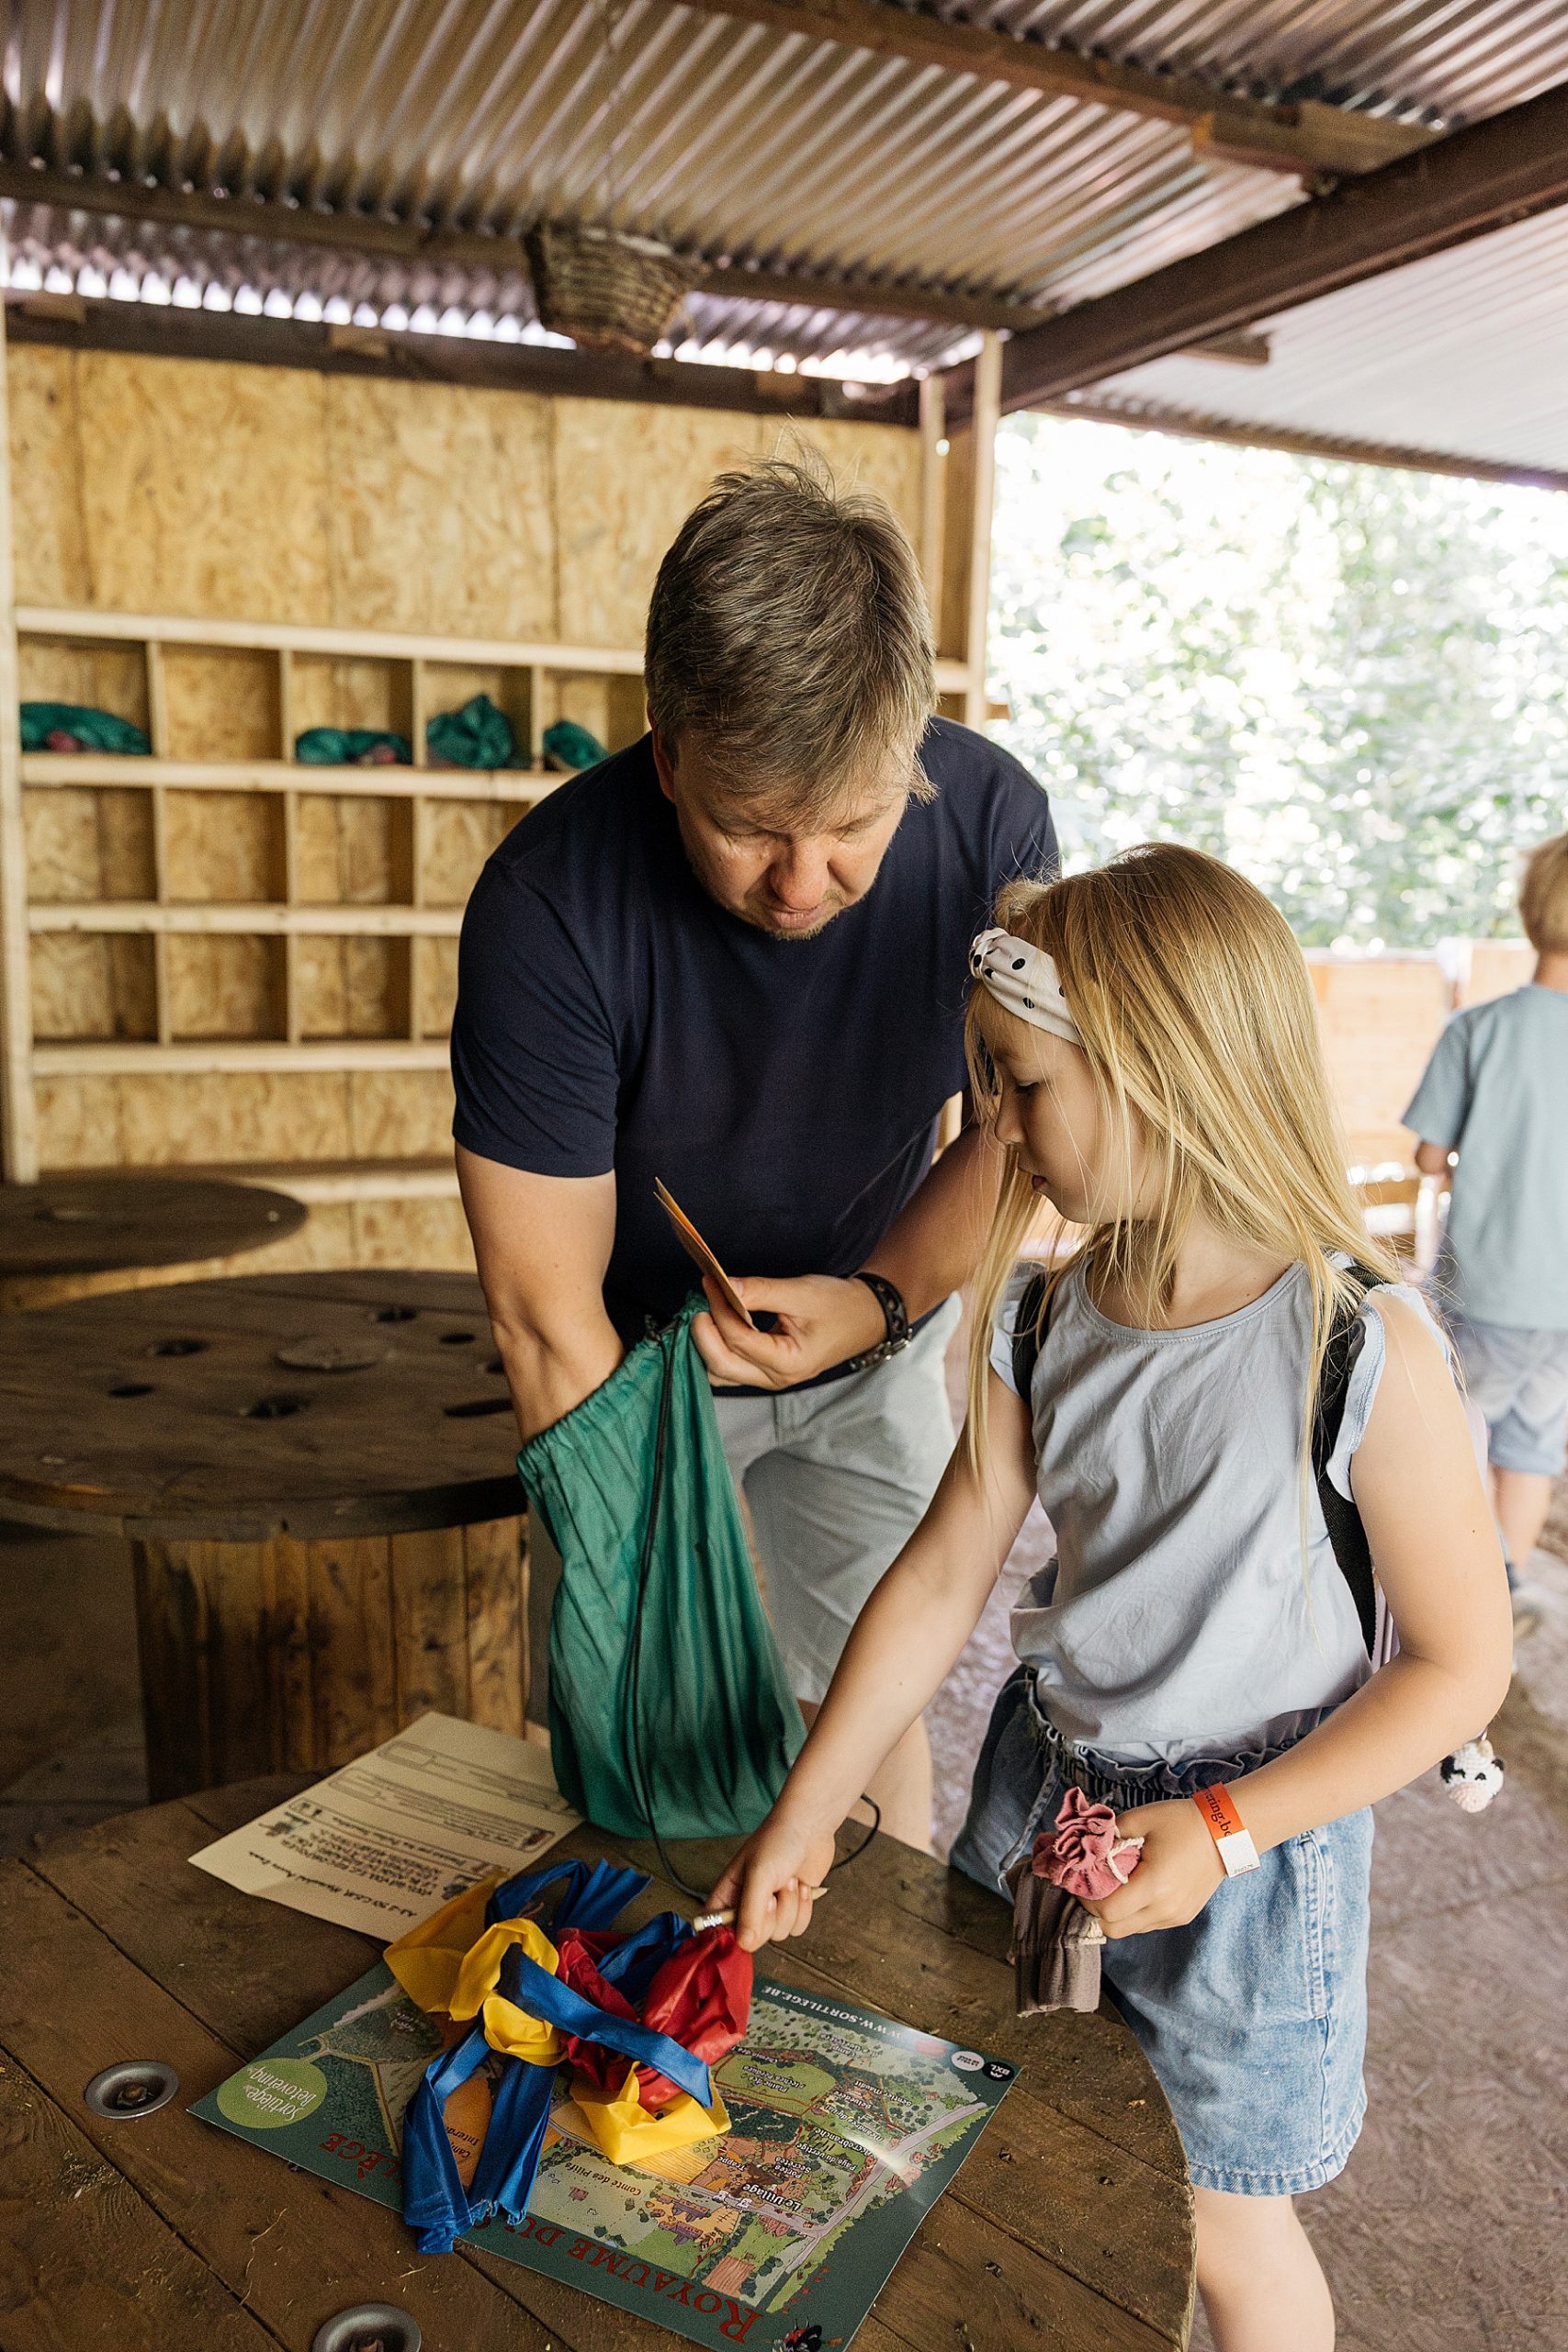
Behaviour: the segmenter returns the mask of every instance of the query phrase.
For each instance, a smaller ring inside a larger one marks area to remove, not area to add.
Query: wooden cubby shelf
[[[425,1071],[444,1069],[463,906],[484,859],[512,824],[566,778],[540,765],[540,739],[553,717],[588,715],[614,750],[642,731],[641,655],[634,650],[22,606],[16,611],[18,698],[98,704],[144,729],[151,756],[29,752],[17,764],[28,854],[26,899],[9,914],[8,970],[28,985],[26,1067],[6,1073],[19,1132],[39,1080],[225,1073]],[[429,766],[425,735],[430,718],[485,692],[512,719],[521,764],[493,771]],[[299,732],[321,725],[393,731],[409,741],[412,763],[330,768],[291,756]]]
[[[24,753],[19,763],[23,787],[75,786],[264,793],[299,793],[313,789],[333,795],[499,801],[530,805],[566,779],[560,773],[536,767],[496,770],[425,769],[397,763],[370,768],[314,766],[295,761],[201,762],[125,757],[103,754]]]

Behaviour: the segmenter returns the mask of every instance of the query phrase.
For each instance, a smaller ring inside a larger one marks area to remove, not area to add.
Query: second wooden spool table
[[[271,1770],[335,1768],[432,1707],[520,1734],[527,1686],[526,1553],[510,1399],[477,1280],[450,1272],[337,1272],[247,1277],[98,1296],[0,1320],[0,1511],[45,1527],[124,1535],[132,1548],[151,1792],[155,1800]]]
[[[179,1281],[222,1271],[220,1261],[288,1238],[307,1221],[306,1204],[277,1191],[235,1182],[126,1170],[101,1175],[61,1173],[30,1184],[0,1184],[0,1313],[20,1311],[106,1292]]]

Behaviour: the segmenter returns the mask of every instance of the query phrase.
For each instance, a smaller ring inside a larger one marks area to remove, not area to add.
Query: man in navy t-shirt
[[[863,1601],[920,1519],[952,1447],[942,1360],[995,1192],[993,1155],[972,1126],[933,1164],[942,1106],[963,1090],[968,946],[1005,882],[1054,865],[1055,842],[1043,792],[1009,755],[932,711],[933,665],[925,601],[909,543],[881,501],[837,493],[810,469],[776,463],[721,479],[689,518],[662,565],[650,608],[646,666],[651,734],[552,793],[491,855],[465,914],[453,1045],[458,1172],[493,1324],[525,1438],[566,1414],[614,1371],[626,1345],[679,1307],[694,1277],[653,1193],[661,1179],[773,1328],[750,1331],[714,1294],[694,1333],[712,1374],[725,1451],[749,1506],[771,1611],[797,1695],[813,1711]],[[929,1842],[930,1758],[919,1725],[873,1785],[889,1830]]]

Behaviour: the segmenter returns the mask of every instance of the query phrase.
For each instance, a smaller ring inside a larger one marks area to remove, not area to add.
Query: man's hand
[[[751,1313],[768,1313],[778,1318],[770,1331],[749,1329],[727,1305],[711,1279],[704,1282],[710,1310],[694,1317],[692,1335],[716,1385],[787,1389],[879,1344],[886,1336],[886,1322],[880,1304],[867,1285],[852,1278],[807,1276],[785,1280],[750,1278],[735,1281],[733,1286]]]
[[[1086,1900],[1083,1906],[1099,1917],[1108,1940],[1189,1924],[1201,1912],[1226,1874],[1216,1846],[1196,1805],[1189,1800],[1178,1800],[1134,1809],[1117,1815],[1118,1837],[1145,1839],[1142,1856],[1128,1883],[1100,1901]]]

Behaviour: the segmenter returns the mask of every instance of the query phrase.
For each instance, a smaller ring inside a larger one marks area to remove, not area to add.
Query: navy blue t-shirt
[[[1011,756],[956,723],[932,720],[920,750],[936,797],[908,806],[871,889],[809,940],[777,939],[728,913],[692,874],[647,738],[559,787],[513,830],[486,864],[464,915],[452,1048],[457,1142],[478,1156],[530,1172],[569,1178],[616,1174],[616,1233],[605,1284],[606,1309],[624,1339],[677,1310],[695,1279],[654,1197],[655,1178],[666,1184],[730,1271],[740,1275],[850,1274],[863,1264],[919,1186],[931,1161],[941,1106],[965,1083],[962,1040],[969,945],[1005,881],[1054,868],[1056,844],[1044,792]]]

